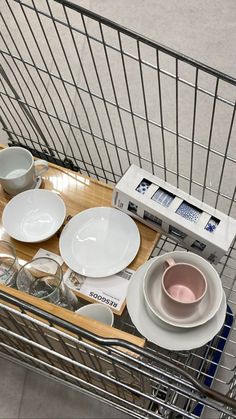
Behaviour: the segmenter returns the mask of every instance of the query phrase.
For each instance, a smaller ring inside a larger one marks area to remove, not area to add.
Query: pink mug
[[[203,273],[199,269],[192,265],[187,263],[177,263],[171,258],[167,258],[164,264],[164,272],[162,278],[162,302],[163,306],[169,313],[178,317],[183,317],[191,315],[197,310],[198,306],[206,294],[207,288],[207,281]]]

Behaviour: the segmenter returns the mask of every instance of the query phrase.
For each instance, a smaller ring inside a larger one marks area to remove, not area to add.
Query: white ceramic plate
[[[56,233],[64,221],[66,213],[66,208],[63,200],[55,193],[49,190],[33,189],[22,192],[11,199],[3,210],[2,220],[3,226],[8,234],[15,239],[23,242],[32,243],[41,242],[48,239]]]
[[[182,252],[176,251],[152,259],[145,273],[144,283],[146,283],[144,289],[144,297],[149,309],[163,321],[174,326],[188,328],[198,326],[210,320],[218,310],[222,300],[223,290],[221,280],[218,274],[211,264],[201,257],[190,252]],[[163,264],[168,257],[173,259],[178,263],[189,263],[201,270],[207,280],[207,286],[208,284],[206,295],[197,307],[194,313],[183,318],[174,316],[168,313],[163,306],[161,300],[161,282],[164,269]],[[148,274],[149,272],[153,274],[148,278]]]
[[[191,350],[202,346],[209,342],[220,330],[224,324],[226,313],[226,298],[224,292],[219,310],[212,319],[202,325],[193,328],[185,329],[169,325],[161,321],[160,319],[151,317],[148,312],[144,301],[143,290],[143,277],[145,272],[151,261],[148,261],[143,265],[134,273],[128,288],[127,299],[127,308],[132,321],[137,329],[145,338],[163,348],[176,351]]]
[[[128,266],[137,254],[140,244],[140,235],[137,226],[130,216],[116,209],[108,207],[97,207],[85,210],[73,217],[64,228],[60,237],[59,245],[61,256],[70,269],[82,275],[93,277],[103,277],[115,274]]]

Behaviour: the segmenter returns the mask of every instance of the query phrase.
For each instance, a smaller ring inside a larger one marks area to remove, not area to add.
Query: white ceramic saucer
[[[150,341],[165,349],[177,351],[191,350],[202,346],[209,342],[220,330],[224,324],[226,313],[226,298],[223,291],[223,295],[219,310],[212,319],[200,326],[187,329],[172,326],[163,322],[157,318],[153,319],[148,312],[144,301],[143,290],[143,277],[146,270],[152,261],[150,260],[140,267],[133,275],[128,288],[127,299],[127,308],[132,321],[139,332]]]
[[[114,208],[108,207],[96,207],[85,210],[79,213],[68,222],[61,234],[59,244],[61,256],[70,269],[82,275],[93,277],[104,277],[112,275],[127,267],[135,257],[139,249],[140,243],[140,236],[138,228],[136,224],[130,216]]]
[[[151,259],[150,264],[146,270],[143,285],[144,297],[148,307],[154,316],[158,316],[163,321],[174,326],[186,328],[196,327],[210,320],[219,309],[222,299],[223,290],[221,280],[217,272],[210,263],[201,257],[190,252],[176,251]],[[197,307],[195,312],[193,314],[183,317],[177,317],[172,315],[166,311],[162,304],[161,297],[161,281],[164,270],[163,266],[164,262],[168,258],[173,258],[178,263],[189,263],[201,270],[207,279],[207,292],[203,299]]]

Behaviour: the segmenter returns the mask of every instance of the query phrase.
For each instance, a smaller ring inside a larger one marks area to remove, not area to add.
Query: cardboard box
[[[212,263],[217,263],[229,249],[236,234],[236,220],[215,209],[177,188],[157,177],[132,164],[115,187],[113,193],[112,202],[113,206],[121,210],[157,231],[162,232],[184,246],[191,251],[200,255]]]

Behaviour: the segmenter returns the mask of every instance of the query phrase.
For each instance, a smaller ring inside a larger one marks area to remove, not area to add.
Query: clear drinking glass
[[[46,257],[39,257],[41,258],[36,258],[22,266],[18,273],[16,283],[17,289],[39,298],[58,305],[73,311],[78,308],[78,301],[75,295],[71,290],[67,288],[63,282],[63,272],[61,266],[53,259]]]
[[[16,281],[17,273],[19,269],[18,258],[17,260],[16,252],[14,246],[10,243],[6,241],[0,240],[0,283],[6,285],[6,286],[15,287],[16,285]]]

